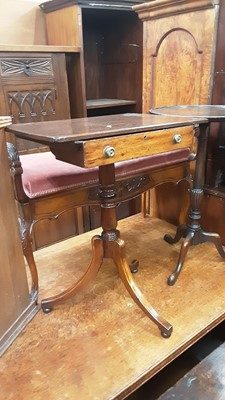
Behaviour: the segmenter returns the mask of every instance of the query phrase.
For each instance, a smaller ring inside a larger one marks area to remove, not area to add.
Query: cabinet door
[[[211,94],[211,74],[213,50],[214,36],[216,20],[216,12],[214,8],[210,8],[179,14],[172,14],[167,15],[162,18],[152,19],[144,21],[144,57],[143,80],[143,111],[148,113],[150,108],[161,106],[177,105],[198,104],[205,104],[209,103]],[[200,28],[199,21],[201,21],[201,30]]]
[[[0,56],[1,94],[0,114],[4,115],[10,115],[14,123],[18,123],[42,121],[50,120],[65,119],[70,117],[68,89],[66,73],[65,58],[64,54],[19,53],[2,53]],[[18,151],[25,152],[38,147],[37,144],[19,139],[17,142]]]

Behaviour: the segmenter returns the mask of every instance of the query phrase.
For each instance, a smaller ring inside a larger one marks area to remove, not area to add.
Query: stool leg
[[[173,329],[172,325],[159,315],[155,310],[148,302],[136,284],[130,271],[130,268],[126,260],[125,251],[125,245],[124,241],[118,238],[115,242],[111,242],[111,246],[113,246],[112,255],[114,261],[118,269],[121,279],[132,298],[135,302],[150,319],[157,325],[161,332],[162,336],[166,338],[170,337]]]
[[[32,247],[32,242],[29,234],[26,239],[26,245],[24,249],[23,247],[23,252],[27,262],[28,266],[30,270],[32,281],[31,293],[31,297],[33,300],[37,300],[38,298],[38,290],[39,292],[38,283],[38,274],[35,260],[34,259]]]
[[[41,306],[44,312],[46,313],[50,312],[55,305],[60,303],[68,299],[79,292],[84,287],[92,281],[96,275],[102,263],[103,257],[103,249],[102,240],[100,236],[94,236],[92,239],[92,259],[90,264],[87,270],[81,279],[69,288],[58,295],[41,300]]]
[[[105,166],[101,166],[99,169],[99,176],[101,203],[101,225],[103,230],[101,236],[103,242],[104,258],[111,258],[117,266],[121,279],[132,298],[141,309],[159,328],[163,337],[168,337],[171,335],[173,327],[159,315],[147,301],[141,291],[136,284],[131,273],[129,264],[126,260],[125,251],[125,245],[124,241],[120,239],[120,233],[117,229],[116,200],[115,169],[114,164],[110,164]]]
[[[27,204],[21,209],[20,207],[20,213],[21,217],[19,218],[20,228],[22,240],[23,253],[28,265],[30,271],[32,283],[31,288],[31,299],[37,301],[38,297],[39,288],[38,279],[38,273],[36,263],[33,254],[31,233],[30,213],[28,204]]]

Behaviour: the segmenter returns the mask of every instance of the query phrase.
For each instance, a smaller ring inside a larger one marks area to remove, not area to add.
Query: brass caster
[[[170,244],[173,244],[174,242],[174,240],[171,235],[167,234],[165,234],[164,237],[164,241],[165,241]]]
[[[52,310],[52,308],[48,307],[43,307],[42,305],[42,311],[46,314],[50,313]]]
[[[170,275],[167,281],[167,282],[169,286],[173,286],[175,283],[177,279],[177,277],[174,273]]]
[[[169,338],[171,335],[172,331],[170,332],[165,332],[161,331],[161,336],[164,338]]]
[[[134,259],[129,265],[131,272],[132,273],[136,273],[138,272],[139,262],[137,259]]]

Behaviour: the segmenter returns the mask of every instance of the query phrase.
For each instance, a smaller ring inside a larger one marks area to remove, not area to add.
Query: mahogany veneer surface
[[[87,400],[99,400],[122,399],[155,374],[211,329],[225,319],[225,263],[219,256],[214,246],[208,243],[191,247],[181,275],[176,285],[171,287],[167,285],[167,277],[172,271],[177,260],[180,244],[172,246],[162,240],[165,233],[174,233],[175,227],[161,220],[148,218],[143,219],[141,215],[136,215],[119,222],[122,237],[126,240],[127,258],[129,262],[136,258],[140,261],[139,271],[135,276],[136,281],[155,309],[173,325],[174,331],[169,339],[162,338],[158,329],[133,302],[118,276],[117,269],[110,260],[105,260],[96,278],[86,291],[57,307],[49,314],[39,313],[17,339],[5,354],[0,363],[1,389],[0,399],[21,400],[27,399],[38,400],[72,399]],[[41,298],[68,287],[73,279],[78,279],[84,272],[90,260],[91,254],[90,238],[101,230],[95,230],[36,252],[36,260],[40,275]]]
[[[54,143],[76,141],[87,139],[92,139],[105,137],[109,137],[117,135],[125,135],[134,132],[143,132],[192,125],[208,121],[203,118],[179,118],[167,116],[160,116],[145,114],[126,113],[107,116],[101,116],[89,118],[68,119],[66,120],[48,121],[36,123],[14,124],[7,128],[7,131],[15,133],[19,137],[49,144]]]

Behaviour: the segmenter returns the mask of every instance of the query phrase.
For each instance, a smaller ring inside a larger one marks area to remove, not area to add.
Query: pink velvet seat
[[[31,199],[36,199],[45,196],[73,189],[77,189],[88,186],[90,187],[95,186],[98,182],[98,168],[91,168],[87,169],[76,166],[60,161],[56,160],[54,155],[50,152],[44,152],[40,153],[30,154],[20,156],[23,171],[22,178],[23,188],[27,197]],[[176,150],[178,151],[169,152],[151,156],[144,157],[122,162],[116,163],[116,175],[118,180],[153,169],[187,160],[189,153],[188,149]]]

